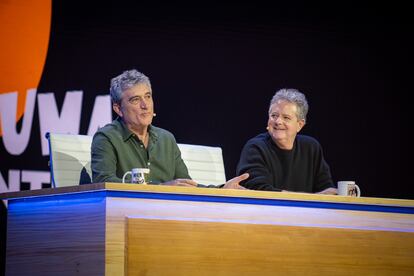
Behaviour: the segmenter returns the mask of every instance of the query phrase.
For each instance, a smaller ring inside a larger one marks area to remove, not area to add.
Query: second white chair
[[[223,159],[222,150],[220,147],[203,146],[199,145],[182,144],[178,144],[179,148],[181,152],[182,158],[188,169],[190,175],[192,179],[201,184],[216,185],[224,184],[226,181],[224,163]]]

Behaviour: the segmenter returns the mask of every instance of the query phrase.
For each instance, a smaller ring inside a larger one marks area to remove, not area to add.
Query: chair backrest
[[[217,185],[225,183],[226,181],[223,157],[221,147],[215,147],[207,146],[184,144],[177,144],[181,152],[182,158],[188,169],[190,177],[199,183],[204,184]]]
[[[82,135],[47,133],[46,137],[49,143],[50,165],[52,183],[52,187],[57,187],[72,186],[82,184],[91,183],[91,150],[92,136]]]

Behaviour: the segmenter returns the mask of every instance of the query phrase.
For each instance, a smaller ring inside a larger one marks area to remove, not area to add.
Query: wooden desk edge
[[[143,185],[116,183],[96,183],[56,188],[51,188],[2,193],[0,195],[0,200],[5,200],[52,195],[102,191],[140,192],[192,195],[197,195],[250,198],[265,199],[278,199],[283,200],[306,201],[361,204],[395,206],[414,207],[414,200],[401,199],[379,198],[359,197],[361,198],[332,195],[311,194],[305,193],[279,192],[260,191],[250,190],[236,190],[226,189],[187,187],[180,187],[157,185]]]

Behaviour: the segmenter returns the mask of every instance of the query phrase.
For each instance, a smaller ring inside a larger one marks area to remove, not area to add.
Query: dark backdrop
[[[404,157],[407,153],[404,140],[408,125],[406,102],[409,86],[409,57],[411,57],[410,26],[400,10],[377,6],[367,7],[346,5],[334,7],[299,7],[284,5],[272,8],[251,4],[228,4],[196,3],[190,5],[108,4],[96,6],[86,6],[70,1],[55,1],[53,7],[51,42],[44,72],[38,93],[50,91],[62,94],[69,90],[82,89],[85,93],[83,113],[89,114],[96,94],[107,94],[110,78],[127,69],[136,68],[151,77],[157,115],[154,124],[172,131],[178,142],[222,146],[228,179],[234,176],[241,148],[248,139],[265,130],[269,101],[276,90],[285,87],[297,88],[306,94],[310,103],[308,122],[302,133],[316,137],[324,147],[325,156],[331,167],[334,180],[355,180],[362,188],[364,196],[413,198],[414,194],[409,192],[407,166]],[[86,132],[89,120],[82,120],[81,132]]]
[[[247,140],[265,130],[269,101],[276,90],[286,87],[296,88],[305,93],[310,104],[308,122],[302,132],[318,139],[323,146],[325,157],[331,167],[334,180],[355,180],[361,187],[363,196],[414,199],[414,194],[409,175],[410,148],[407,144],[407,133],[410,127],[408,98],[411,91],[412,27],[404,7],[366,6],[337,3],[333,6],[302,6],[274,3],[273,7],[251,2],[247,3],[220,4],[197,2],[190,4],[147,4],[127,2],[88,4],[84,1],[54,1],[49,51],[38,93],[54,91],[59,107],[63,102],[64,92],[71,90],[84,90],[83,114],[90,114],[95,96],[108,93],[109,79],[127,69],[136,68],[150,77],[153,88],[157,116],[153,124],[172,131],[180,143],[202,144],[222,147],[227,178],[234,177],[240,151]],[[33,168],[47,170],[47,157],[27,158]],[[86,133],[89,120],[85,117],[81,124],[81,135]],[[39,141],[31,139],[29,146],[36,147],[39,155]],[[38,123],[34,123],[32,133],[39,133]],[[2,218],[2,237],[5,223]],[[38,120],[36,110],[34,122]],[[1,216],[5,217],[4,207]]]

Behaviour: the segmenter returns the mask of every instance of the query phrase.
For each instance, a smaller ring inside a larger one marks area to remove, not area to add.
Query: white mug
[[[134,168],[130,171],[128,171],[123,175],[122,182],[123,183],[125,183],[125,177],[130,174],[131,174],[131,182],[129,183],[143,184],[147,184],[148,179],[146,179],[146,175],[148,175],[150,171],[149,168]]]
[[[347,196],[361,197],[361,192],[359,187],[356,183],[355,185],[355,181],[338,181],[338,195]]]

